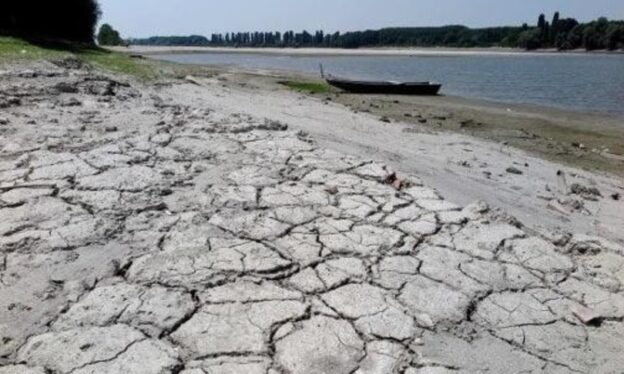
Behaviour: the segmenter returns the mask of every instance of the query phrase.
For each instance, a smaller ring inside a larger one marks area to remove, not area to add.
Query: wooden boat
[[[322,65],[321,66],[321,76],[326,80],[328,84],[348,92],[363,94],[385,94],[408,95],[437,95],[442,86],[441,84],[432,82],[405,82],[383,81],[366,81],[337,78],[330,75],[325,76]]]
[[[326,80],[328,84],[348,92],[363,94],[385,94],[408,95],[437,95],[442,85],[437,83],[429,82],[404,82],[382,81],[363,81],[343,79],[331,77],[327,77]]]

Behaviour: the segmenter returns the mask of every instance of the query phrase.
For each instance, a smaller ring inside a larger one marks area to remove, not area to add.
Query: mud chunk
[[[363,342],[349,323],[321,316],[317,316],[302,323],[300,329],[292,333],[276,343],[276,360],[288,371],[294,373],[351,373],[358,368],[360,359],[365,355]]]

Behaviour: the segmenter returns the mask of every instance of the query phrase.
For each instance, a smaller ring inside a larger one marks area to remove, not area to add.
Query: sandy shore
[[[279,120],[311,134],[324,146],[364,157],[372,157],[395,165],[402,170],[419,176],[451,200],[463,204],[481,199],[520,218],[534,229],[557,229],[577,231],[624,240],[619,228],[624,224],[624,213],[620,196],[624,192],[622,146],[624,135],[619,118],[520,106],[507,106],[456,98],[363,97],[356,95],[322,95],[294,94],[277,83],[284,77],[241,73],[236,70],[208,80],[211,85],[221,86],[222,94],[201,99],[225,111],[245,113]],[[569,186],[576,183],[587,187],[596,186],[602,191],[600,199],[586,199],[568,193]],[[591,150],[597,139],[617,148],[618,155]],[[588,128],[594,122],[604,124],[605,133],[592,134]],[[512,167],[522,169],[520,176],[506,171]],[[559,174],[565,174],[565,186],[561,185]],[[583,148],[575,147],[577,141]]]
[[[365,374],[453,372],[618,373],[624,365],[624,232],[624,203],[610,196],[623,191],[622,178],[545,160],[510,146],[458,132],[433,130],[427,123],[382,119],[377,114],[347,107],[336,98],[316,97],[287,90],[272,76],[186,67],[153,83],[133,80],[69,63],[42,62],[0,67],[0,374],[87,373],[189,374],[212,372],[262,374],[352,373]],[[410,114],[431,121],[455,121],[458,110],[450,117],[413,106]]]
[[[149,55],[160,54],[218,53],[232,53],[305,56],[459,56],[482,55],[519,56],[550,54],[555,55],[572,55],[589,53],[583,50],[560,52],[553,50],[527,51],[519,49],[505,48],[361,48],[357,49],[321,48],[243,48],[221,47],[196,47],[174,46],[132,46],[128,47],[113,47],[109,49],[119,52],[125,53]],[[623,53],[621,52],[595,51],[590,53]]]

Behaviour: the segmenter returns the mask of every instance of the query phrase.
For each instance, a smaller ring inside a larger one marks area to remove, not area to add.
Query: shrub
[[[103,24],[100,28],[97,38],[98,44],[104,46],[116,46],[124,44],[124,42],[119,33],[115,30],[108,24]]]

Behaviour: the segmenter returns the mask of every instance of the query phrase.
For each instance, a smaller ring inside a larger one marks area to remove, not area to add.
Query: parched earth
[[[286,124],[241,115],[227,116],[206,107],[190,107],[171,90],[172,85],[194,87],[186,80],[156,85],[128,84],[85,69],[68,69],[45,63],[28,70],[16,66],[0,73],[0,374],[173,373],[194,374],[363,373],[622,373],[624,360],[624,248],[601,238],[562,233],[539,237],[512,218],[479,202],[461,208],[447,201],[414,177],[393,172],[388,166],[321,149],[306,134],[289,131]]]

